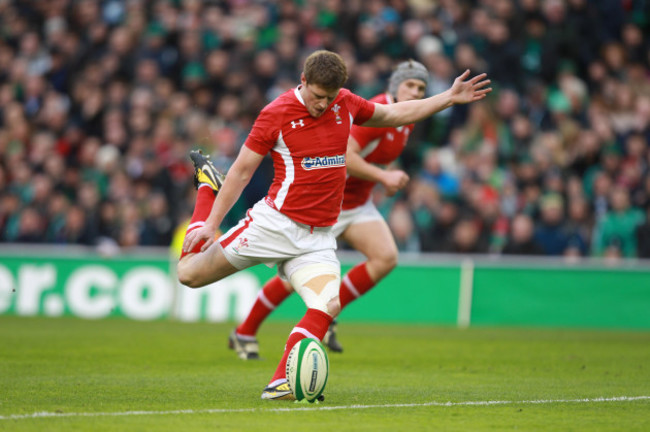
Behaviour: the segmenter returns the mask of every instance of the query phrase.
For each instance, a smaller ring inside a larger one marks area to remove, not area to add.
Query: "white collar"
[[[294,90],[294,93],[299,102],[305,106],[306,106],[302,96],[300,92],[302,85],[298,85]]]

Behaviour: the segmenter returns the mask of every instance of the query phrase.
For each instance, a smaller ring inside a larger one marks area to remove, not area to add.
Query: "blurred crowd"
[[[429,95],[445,90],[462,71],[487,72],[495,90],[484,102],[450,108],[418,124],[398,165],[412,176],[408,188],[390,198],[378,187],[373,198],[386,217],[401,251],[569,256],[650,257],[650,2],[626,0],[221,0],[0,0],[0,242],[81,244],[120,249],[140,245],[169,246],[174,230],[185,222],[193,209],[192,167],[187,156],[190,149],[202,148],[223,172],[228,170],[262,106],[298,83],[302,62],[313,50],[325,48],[342,54],[351,74],[347,87],[367,99],[384,90],[394,64],[409,57],[421,61],[430,71]],[[265,161],[224,225],[230,226],[265,193],[273,174],[270,159]]]

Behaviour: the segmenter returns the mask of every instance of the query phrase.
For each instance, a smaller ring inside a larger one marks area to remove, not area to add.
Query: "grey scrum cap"
[[[398,86],[404,81],[410,79],[417,79],[422,81],[426,84],[428,84],[429,77],[429,73],[424,65],[414,60],[408,60],[399,64],[390,77],[388,90],[390,94],[396,97]]]

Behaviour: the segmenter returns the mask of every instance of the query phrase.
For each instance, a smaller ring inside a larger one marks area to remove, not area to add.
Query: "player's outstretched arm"
[[[363,126],[378,127],[396,127],[417,122],[456,104],[464,104],[473,102],[483,99],[492,89],[489,85],[491,80],[485,79],[487,75],[484,73],[468,79],[471,71],[467,70],[456,78],[451,88],[441,93],[422,100],[412,100],[388,105],[380,104],[375,104],[375,111],[373,115]]]
[[[346,166],[349,175],[382,184],[385,188],[388,196],[394,195],[398,190],[402,188],[408,183],[409,177],[406,173],[400,170],[385,170],[366,161],[359,153],[361,150],[359,143],[353,137],[349,137],[346,158]]]
[[[206,243],[202,246],[201,251],[205,250],[214,242],[216,233],[224,217],[240,196],[243,190],[249,182],[264,156],[257,153],[251,150],[247,147],[243,146],[238,156],[230,169],[229,169],[222,187],[216,197],[210,214],[203,227],[193,230],[186,235],[183,245],[183,251],[192,251],[199,242],[204,240]]]

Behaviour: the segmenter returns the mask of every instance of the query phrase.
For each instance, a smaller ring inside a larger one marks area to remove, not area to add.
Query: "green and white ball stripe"
[[[291,350],[288,357],[286,367],[286,374],[289,385],[294,395],[298,401],[305,399],[310,402],[315,401],[323,392],[327,382],[329,371],[329,362],[327,354],[321,343],[315,339],[311,338],[306,338],[298,342]]]

